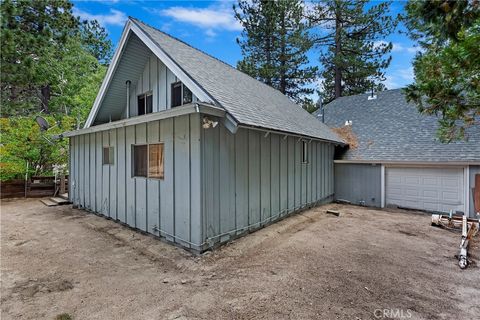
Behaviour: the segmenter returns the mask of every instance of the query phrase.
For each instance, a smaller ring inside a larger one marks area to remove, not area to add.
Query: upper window
[[[157,144],[139,145],[133,145],[133,176],[138,177],[143,177],[163,179],[164,177],[164,145],[161,143]]]
[[[114,164],[114,147],[103,147],[103,165],[110,165]]]
[[[172,83],[171,92],[171,107],[176,107],[185,104],[191,103],[192,101],[193,96],[191,91],[185,86],[180,82],[174,82],[176,83]]]
[[[306,141],[302,141],[302,163],[308,163],[308,142]]]
[[[137,97],[137,107],[138,115],[142,115],[150,113],[154,112],[153,111],[153,96],[151,92],[147,92],[147,93],[142,94]]]

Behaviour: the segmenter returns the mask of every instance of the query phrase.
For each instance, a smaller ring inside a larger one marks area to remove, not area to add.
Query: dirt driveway
[[[1,224],[1,319],[53,319],[64,312],[76,319],[369,319],[384,315],[415,319],[477,319],[480,312],[480,269],[475,266],[463,271],[459,270],[455,257],[459,241],[459,234],[431,227],[429,216],[396,210],[384,211],[334,204],[317,208],[294,216],[238,240],[212,253],[194,256],[183,250],[133,231],[114,222],[67,206],[47,208],[37,200],[2,201]],[[340,217],[324,214],[328,207],[336,207],[343,213]],[[471,252],[476,261],[480,251],[477,245]]]

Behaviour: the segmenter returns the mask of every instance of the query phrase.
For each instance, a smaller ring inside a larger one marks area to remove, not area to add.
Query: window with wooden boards
[[[141,177],[163,179],[164,177],[164,143],[158,143],[156,144],[133,145],[132,155],[133,159],[133,177]]]

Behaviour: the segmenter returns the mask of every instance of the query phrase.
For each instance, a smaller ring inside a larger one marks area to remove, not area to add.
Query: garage
[[[408,167],[387,167],[385,170],[385,202],[387,206],[392,205],[401,207],[431,211],[449,212],[451,210],[465,212],[465,192],[464,169],[460,167],[456,168]]]

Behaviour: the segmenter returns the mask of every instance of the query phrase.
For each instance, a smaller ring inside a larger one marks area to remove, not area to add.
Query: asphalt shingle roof
[[[414,105],[407,103],[402,89],[397,89],[376,93],[377,99],[367,100],[368,94],[364,94],[339,98],[325,106],[325,123],[332,127],[342,127],[348,119],[352,122],[352,129],[358,140],[358,147],[354,149],[349,149],[338,158],[344,160],[400,161],[423,162],[480,162],[480,126],[476,125],[470,127],[467,131],[468,141],[459,141],[446,144],[440,142],[436,135],[438,124],[437,117],[420,114]],[[314,115],[319,116],[320,111],[316,111]]]
[[[140,28],[206,92],[240,124],[291,133],[337,142],[344,143],[341,139],[325,125],[318,122],[316,118],[294,103],[287,97],[278,91],[237,70],[231,66],[211,56],[136,19],[131,18]]]

